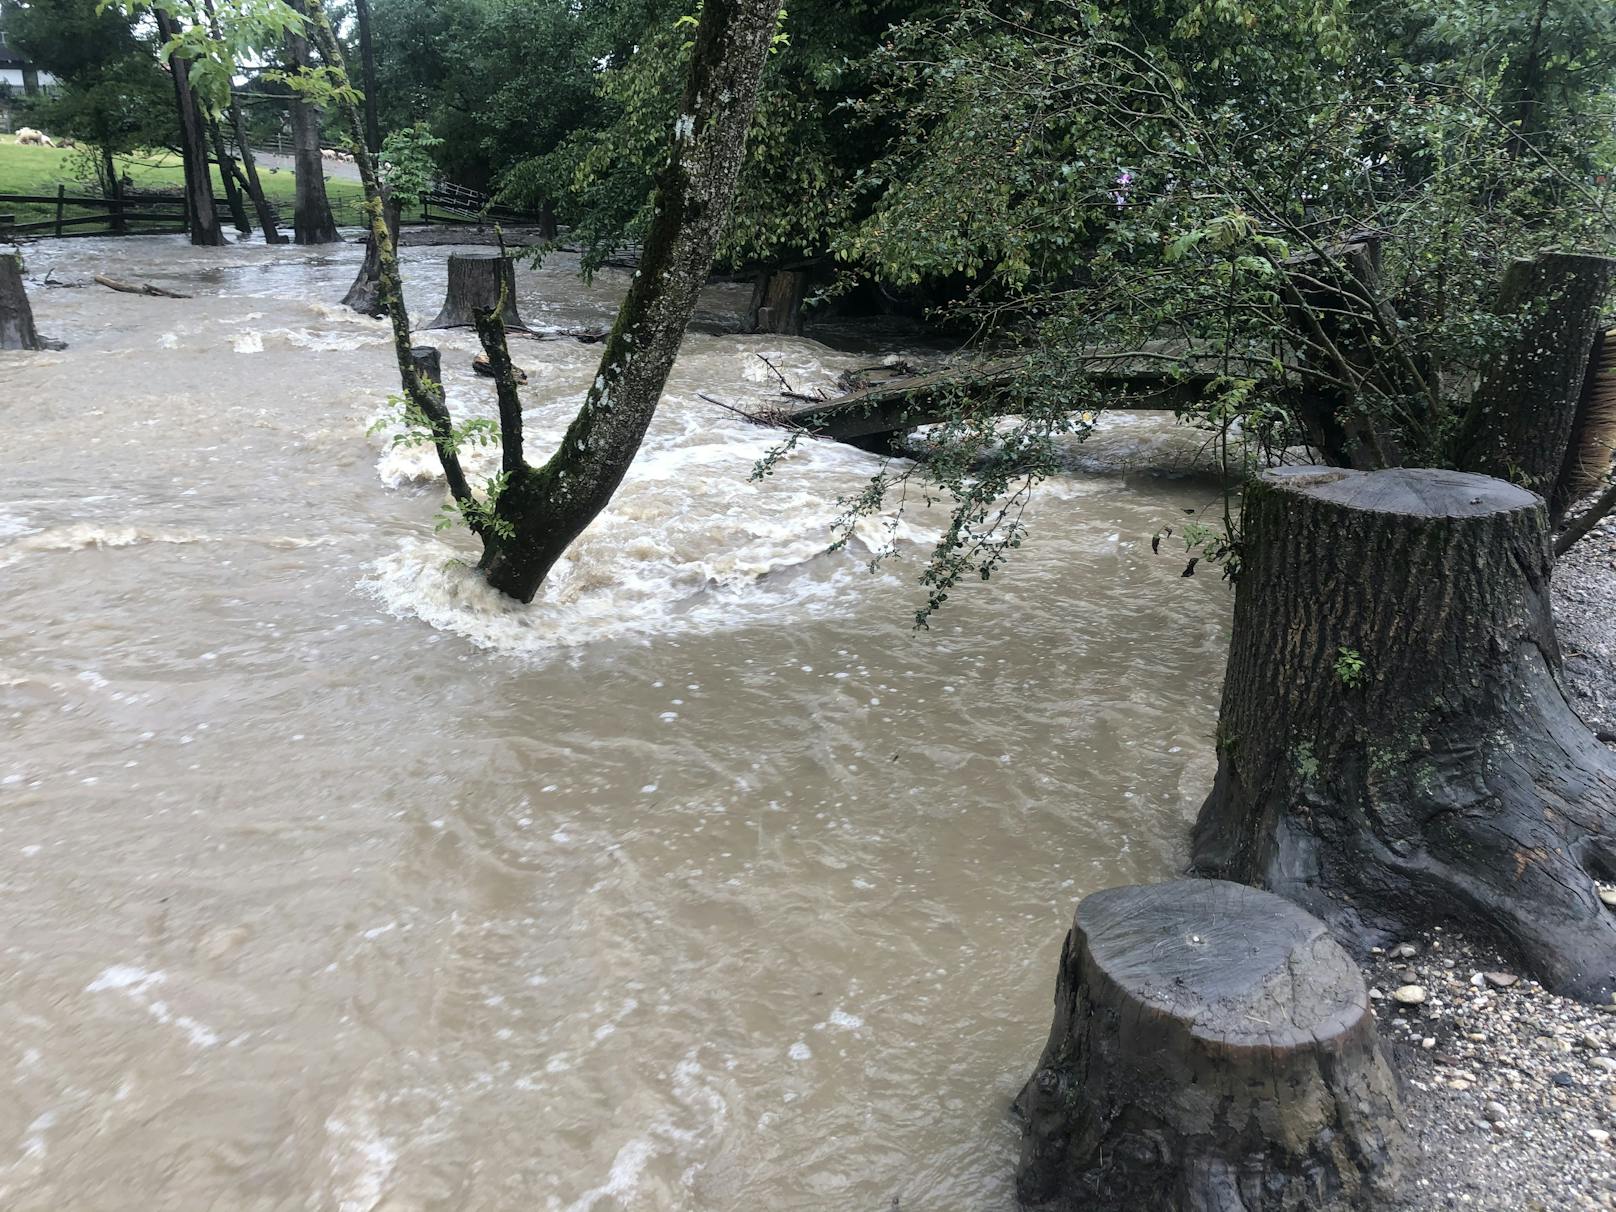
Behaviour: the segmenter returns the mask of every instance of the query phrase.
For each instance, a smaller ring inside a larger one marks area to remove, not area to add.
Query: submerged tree
[[[438,384],[422,373],[435,359],[415,357],[401,292],[395,248],[386,224],[382,182],[364,144],[363,120],[342,66],[342,55],[321,0],[307,0],[312,33],[334,78],[335,96],[348,122],[365,187],[371,237],[378,248],[382,295],[392,324],[405,398],[405,420],[434,442],[455,506],[484,543],[481,566],[491,585],[514,597],[529,602],[556,561],[608,502],[626,473],[650,424],[728,215],[764,62],[776,39],[777,7],[763,0],[705,0],[698,25],[681,107],[657,181],[657,214],[631,286],[604,349],[599,371],[558,450],[541,466],[524,459],[520,399],[500,320],[504,301],[475,318],[497,380],[503,467],[482,499],[475,494],[459,462],[457,431]]]

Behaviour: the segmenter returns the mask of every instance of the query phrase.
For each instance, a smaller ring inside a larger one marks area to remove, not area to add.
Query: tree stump
[[[1518,322],[1516,337],[1502,346],[1486,368],[1469,406],[1461,465],[1472,471],[1508,479],[1550,496],[1563,463],[1604,304],[1616,272],[1616,260],[1589,254],[1550,252],[1531,259],[1515,259],[1505,271],[1495,311]]]
[[[802,268],[788,268],[761,272],[756,279],[744,326],[747,333],[770,333],[795,336],[802,333],[801,311],[809,280],[809,271]]]
[[[448,259],[448,293],[440,313],[427,328],[432,329],[474,326],[473,309],[492,310],[499,305],[502,284],[506,292],[501,318],[505,328],[526,329],[517,311],[513,259],[508,256],[469,254],[451,254]]]
[[[21,258],[14,255],[0,255],[0,349],[38,350],[46,346],[37,331],[21,275]]]
[[[1559,680],[1560,659],[1548,598],[1551,563],[1542,498],[1498,479],[1444,470],[1290,468],[1268,472],[1247,491],[1233,632],[1217,732],[1218,772],[1195,828],[1194,863],[1198,871],[1268,888],[1321,916],[1342,936],[1367,946],[1441,919],[1492,937],[1552,990],[1604,1001],[1616,985],[1616,916],[1600,904],[1595,881],[1616,877],[1616,761],[1567,705]]]
[[[1381,1053],[1361,973],[1320,922],[1277,896],[1214,879],[1102,890],[1082,900],[1062,951],[1051,1033],[1038,1067],[1016,1102],[1028,1121],[1016,1183],[1022,1203],[1045,1208],[1181,1212],[1279,1212],[1358,1202],[1390,1190],[1407,1142],[1394,1080]]]

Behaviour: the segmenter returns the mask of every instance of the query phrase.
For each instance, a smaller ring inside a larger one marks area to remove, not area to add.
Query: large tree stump
[[[1341,935],[1368,944],[1444,918],[1493,938],[1556,992],[1603,1000],[1616,985],[1616,915],[1601,907],[1595,881],[1616,876],[1616,760],[1591,734],[1564,700],[1548,593],[1551,568],[1542,498],[1498,479],[1442,470],[1396,469],[1376,472],[1295,468],[1269,471],[1247,492],[1233,632],[1217,734],[1218,772],[1194,831],[1195,868],[1278,892],[1324,918]]]
[[[13,254],[0,255],[0,349],[38,350],[45,347],[36,327],[21,275],[21,259]]]
[[[448,259],[448,293],[440,313],[427,328],[432,329],[474,326],[473,309],[491,310],[499,306],[502,285],[506,293],[500,318],[507,329],[526,329],[517,311],[513,260],[510,256],[471,254],[451,254]]]
[[[1616,260],[1589,254],[1555,252],[1512,262],[1505,272],[1495,311],[1518,325],[1514,338],[1502,345],[1485,369],[1467,412],[1461,464],[1469,470],[1510,480],[1549,496],[1562,467],[1604,303],[1611,287]]]
[[[1082,900],[1062,951],[1051,1034],[1037,1069],[1017,1100],[1028,1122],[1016,1184],[1021,1200],[1033,1206],[1126,1212],[1288,1212],[1362,1200],[1390,1189],[1406,1142],[1394,1080],[1380,1052],[1361,973],[1320,922],[1278,897],[1224,881],[1187,880],[1101,891]]]

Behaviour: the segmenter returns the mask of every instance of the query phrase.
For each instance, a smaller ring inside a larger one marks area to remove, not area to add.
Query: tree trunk
[[[378,112],[376,61],[372,34],[371,13],[369,0],[355,0],[355,12],[359,35],[364,96],[365,144],[373,156],[380,152],[381,140]]]
[[[103,143],[100,148],[101,158],[101,174],[104,179],[103,188],[105,196],[114,203],[109,213],[111,232],[120,235],[127,233],[127,222],[122,203],[123,197],[123,188],[117,173],[114,158],[107,145]]]
[[[234,160],[227,152],[217,120],[209,120],[207,124],[216,162],[219,166],[221,179],[234,226],[243,235],[250,234],[252,230],[237,183]]]
[[[801,310],[809,280],[809,272],[803,268],[783,269],[761,272],[757,277],[743,330],[749,333],[770,333],[792,336],[800,335],[802,331]]]
[[[285,235],[278,230],[279,215],[265,195],[252,151],[249,144],[239,103],[232,94],[230,117],[243,170],[245,188],[257,214],[266,245],[283,244],[287,242]]]
[[[342,304],[360,313],[377,319],[387,313],[387,308],[382,296],[381,251],[379,242],[370,237],[366,243],[366,250],[363,262],[357,276],[342,300]],[[400,218],[399,207],[384,193],[385,220],[390,239],[396,244]]]
[[[1616,877],[1616,759],[1595,740],[1564,700],[1548,596],[1550,560],[1542,499],[1501,480],[1442,470],[1398,469],[1376,472],[1292,468],[1269,471],[1247,493],[1243,519],[1243,557],[1217,739],[1219,771],[1195,827],[1194,864],[1200,872],[1270,888],[1322,917],[1342,935],[1368,944],[1444,919],[1492,936],[1552,990],[1602,999],[1616,987],[1616,917],[1601,906],[1594,881]]]
[[[294,242],[300,245],[331,243],[341,241],[329,204],[324,177],[318,110],[294,92],[288,102],[293,142],[295,182]],[[289,69],[299,73],[309,70],[308,43],[302,35],[294,31],[286,34],[285,45]],[[305,12],[305,6],[301,3],[293,3],[294,10]]]
[[[21,257],[11,254],[2,254],[0,258],[0,350],[38,350],[45,347],[37,331],[21,275]]]
[[[1546,495],[1552,494],[1565,457],[1577,405],[1616,261],[1587,254],[1551,252],[1530,260],[1515,260],[1506,271],[1495,312],[1517,322],[1517,332],[1491,359],[1469,404],[1459,463],[1468,470],[1505,479]]]
[[[607,343],[597,374],[557,453],[541,468],[523,466],[510,475],[494,506],[502,532],[485,531],[482,567],[491,586],[522,601],[530,601],[556,561],[608,503],[629,468],[650,423],[730,211],[763,68],[776,27],[778,7],[772,0],[707,0],[703,5],[679,113],[673,128],[668,159],[658,175],[652,221],[638,268]]]
[[[1557,526],[1568,508],[1609,479],[1616,450],[1616,330],[1597,333],[1591,350],[1566,451],[1551,500],[1551,523]]]
[[[427,328],[436,329],[474,326],[473,310],[494,308],[499,305],[503,294],[502,320],[507,328],[526,328],[518,313],[515,296],[514,261],[510,256],[475,254],[451,254],[448,259],[448,285],[446,299],[439,314]]]
[[[1099,891],[1080,902],[1062,951],[1051,1033],[1039,1065],[1016,1102],[1028,1122],[1016,1184],[1023,1206],[1105,1212],[1288,1212],[1389,1194],[1407,1145],[1394,1079],[1380,1051],[1361,972],[1319,921],[1275,896],[1223,881],[1187,880]]]
[[[185,200],[190,241],[193,245],[216,246],[226,243],[213,204],[212,186],[200,109],[190,87],[188,61],[171,57],[169,65],[176,98],[185,184]],[[163,8],[153,8],[153,13],[161,37],[166,41],[176,35],[177,28],[172,17]]]

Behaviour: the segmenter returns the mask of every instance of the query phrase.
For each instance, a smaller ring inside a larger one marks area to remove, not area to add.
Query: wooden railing
[[[0,239],[26,235],[51,235],[57,237],[184,233],[188,228],[183,198],[139,196],[109,198],[93,196],[68,195],[64,184],[53,195],[0,194]],[[52,217],[18,222],[18,215],[9,209],[12,205],[55,209]],[[228,203],[224,198],[214,198],[215,212],[228,217]],[[91,211],[87,214],[68,214],[69,208]]]

